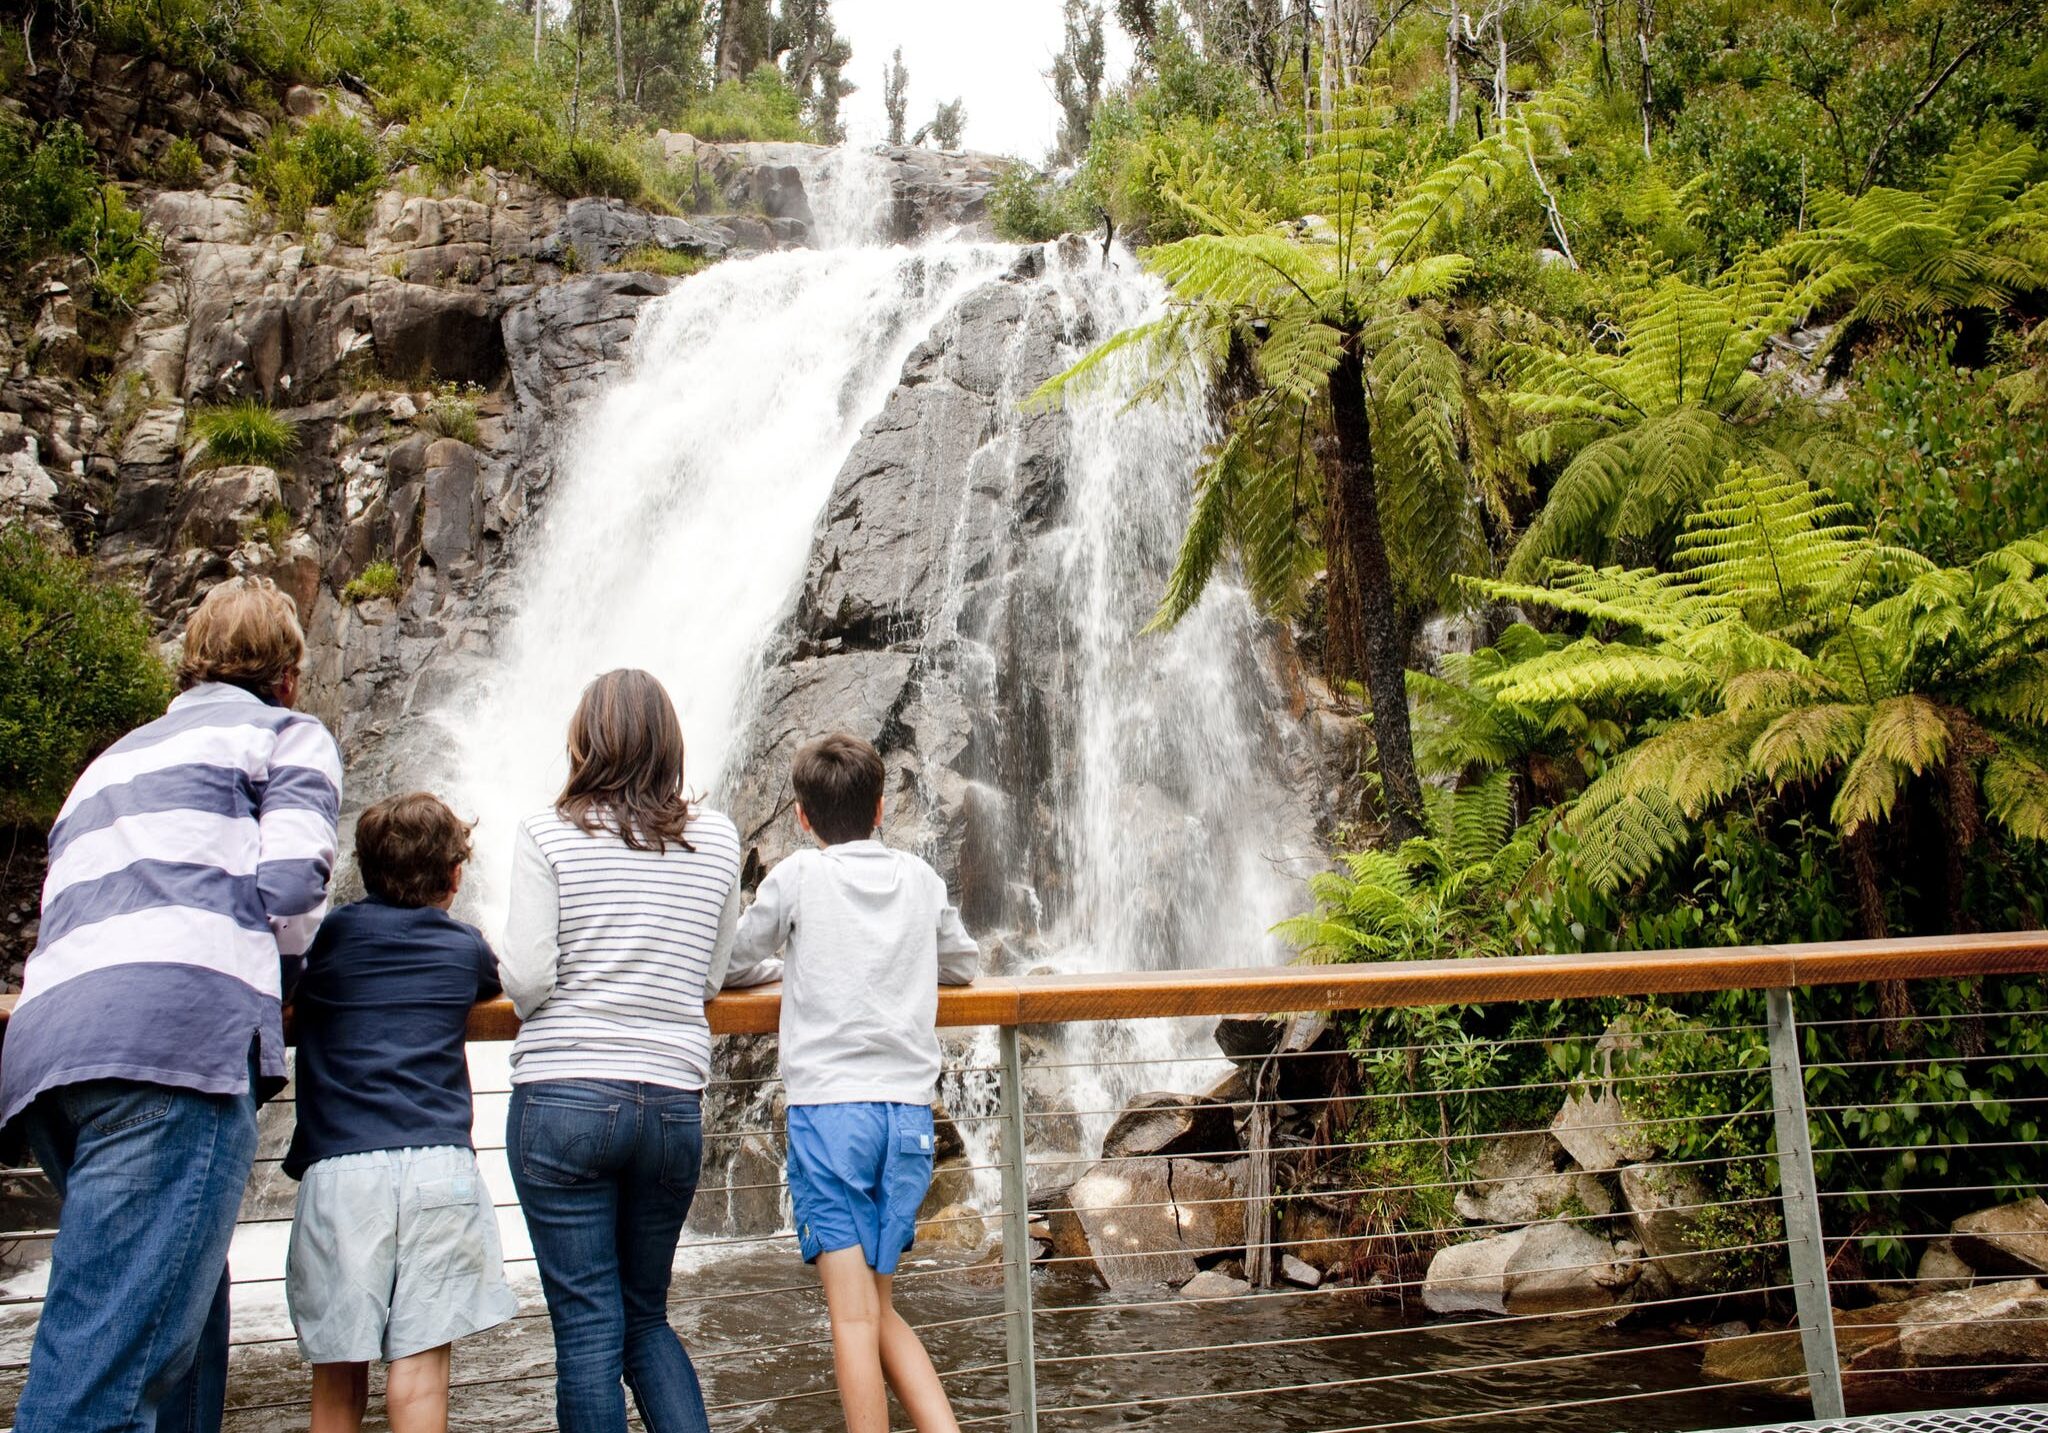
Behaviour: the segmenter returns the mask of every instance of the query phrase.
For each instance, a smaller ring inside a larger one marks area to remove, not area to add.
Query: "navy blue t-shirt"
[[[329,913],[319,929],[294,996],[296,1128],[282,1168],[296,1179],[315,1161],[345,1154],[420,1146],[471,1146],[472,1102],[463,1044],[467,1017],[474,1002],[500,993],[494,955],[479,931],[434,907],[399,907],[371,897]]]

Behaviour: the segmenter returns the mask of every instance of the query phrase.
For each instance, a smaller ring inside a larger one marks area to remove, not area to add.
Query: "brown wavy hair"
[[[470,859],[472,823],[465,822],[432,793],[416,792],[386,798],[365,810],[356,823],[356,855],[363,882],[371,893],[391,905],[414,908],[430,906],[451,895],[459,868]]]
[[[588,832],[613,831],[631,848],[663,852],[670,842],[694,851],[684,834],[692,812],[683,790],[685,747],[679,719],[665,688],[650,674],[640,669],[616,669],[597,677],[584,691],[569,725],[567,747],[570,772],[554,807],[561,817]]]

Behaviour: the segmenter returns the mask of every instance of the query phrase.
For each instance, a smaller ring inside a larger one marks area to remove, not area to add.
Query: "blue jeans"
[[[258,1142],[254,1093],[224,1096],[123,1080],[100,1080],[60,1087],[43,1095],[23,1117],[27,1140],[62,1201],[49,1284],[14,1425],[17,1433],[217,1433],[222,1424],[229,1346],[228,1248]]]
[[[667,1319],[666,1305],[677,1245],[698,1182],[703,1148],[698,1092],[631,1082],[571,1080],[514,1085],[506,1132],[510,1167],[534,1249],[556,1341],[556,1421],[562,1433],[623,1433],[627,1425],[622,1383],[630,1387],[642,1419],[651,1433],[708,1433],[708,1419],[695,1369]]]

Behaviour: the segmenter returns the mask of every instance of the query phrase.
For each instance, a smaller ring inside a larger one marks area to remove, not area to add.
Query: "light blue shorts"
[[[470,1149],[448,1146],[377,1151],[331,1157],[308,1167],[300,1186],[287,1258],[286,1299],[303,1358],[315,1363],[388,1361],[419,1353],[507,1321],[518,1309],[505,1281],[495,1211]]]
[[[931,1184],[934,1158],[934,1127],[931,1109],[926,1105],[861,1102],[791,1106],[788,1111],[788,1180],[801,1249],[806,1263],[823,1253],[858,1246],[875,1272],[893,1275],[903,1254],[914,1243],[917,1214]]]

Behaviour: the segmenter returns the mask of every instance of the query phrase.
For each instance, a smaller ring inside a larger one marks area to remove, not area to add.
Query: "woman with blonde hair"
[[[507,1153],[536,1257],[556,1340],[557,1423],[564,1433],[625,1433],[624,1382],[652,1433],[704,1433],[708,1424],[696,1372],[665,1314],[676,1247],[700,1175],[700,1095],[710,1076],[711,1038],[703,1007],[730,944],[737,915],[741,847],[729,818],[691,805],[684,794],[684,741],[675,709],[661,684],[645,671],[621,669],[601,675],[583,692],[568,732],[569,777],[553,807],[524,821],[518,829],[501,980],[524,1022],[513,1047]]]

